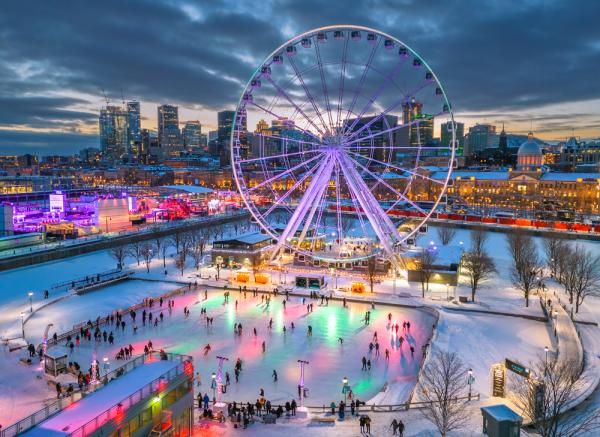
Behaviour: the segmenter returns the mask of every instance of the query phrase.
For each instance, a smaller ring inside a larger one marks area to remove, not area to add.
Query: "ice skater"
[[[211,346],[212,345],[208,344],[204,347],[204,355],[207,355],[211,350]]]

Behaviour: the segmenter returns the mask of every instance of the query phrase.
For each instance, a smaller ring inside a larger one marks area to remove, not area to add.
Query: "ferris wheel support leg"
[[[280,236],[271,255],[270,263],[274,261],[288,238],[293,237],[309,209],[315,202],[323,193],[323,188],[326,184],[332,172],[334,161],[328,154],[322,163],[320,168],[315,174],[304,195],[289,221],[286,227]]]
[[[401,240],[400,235],[375,198],[358,173],[356,169],[349,161],[343,153],[338,155],[340,166],[346,178],[349,188],[372,224],[374,230],[379,239],[382,246],[394,268],[401,270],[401,264],[393,247]]]

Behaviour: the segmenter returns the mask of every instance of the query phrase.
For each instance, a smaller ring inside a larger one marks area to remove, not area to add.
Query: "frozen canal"
[[[402,403],[412,390],[421,360],[421,346],[429,341],[434,316],[420,310],[379,305],[372,311],[370,305],[349,303],[347,308],[343,308],[342,303],[331,301],[328,306],[320,304],[320,300],[312,300],[315,310],[309,314],[301,298],[291,297],[284,310],[281,296],[273,297],[269,306],[261,301],[261,296],[244,298],[238,291],[233,292],[229,303],[225,304],[222,292],[209,292],[206,302],[203,291],[177,298],[172,316],[164,303],[162,310],[165,320],[156,327],[142,324],[140,311],[137,319],[138,331],[134,335],[130,315],[123,317],[127,324],[124,331],[113,326],[102,328],[115,334],[115,345],[102,342],[97,348],[98,358],[108,356],[115,367],[118,363],[113,359],[120,348],[132,344],[136,353],[141,353],[146,342],[151,339],[155,348],[193,356],[196,370],[200,371],[203,380],[200,390],[212,396],[210,385],[210,374],[216,370],[216,355],[229,357],[225,370],[231,375],[231,383],[223,399],[249,401],[256,400],[260,389],[264,388],[266,397],[274,402],[289,400],[296,395],[299,374],[298,359],[308,360],[305,379],[310,392],[307,404],[318,405],[341,400],[342,377],[348,377],[355,396],[365,401],[373,397],[388,383],[395,383],[396,391],[402,399],[393,399]],[[73,304],[66,301],[52,306],[51,315],[59,314],[66,327],[83,320],[81,315],[71,310]],[[87,368],[91,359],[94,341],[82,343],[69,358]],[[109,305],[105,303],[106,293],[90,295],[95,296],[99,305],[87,303],[89,317],[108,314]],[[239,383],[235,382],[233,367],[238,356],[244,363]],[[388,313],[393,313],[392,323],[400,322],[399,336],[392,333],[387,320]],[[381,353],[369,352],[369,345],[376,331]],[[363,356],[372,361],[372,371],[361,371],[361,360]],[[208,317],[214,318],[214,325],[209,328],[200,313],[201,308],[206,308]],[[404,319],[411,322],[410,332],[401,332]],[[243,332],[242,336],[234,335],[234,325],[242,324]],[[364,313],[371,309],[371,323],[365,326]],[[183,306],[189,306],[191,313],[189,317],[183,317]],[[156,303],[151,311],[156,318],[161,310]],[[203,347],[210,343],[212,350],[205,356]],[[278,372],[278,382],[272,380],[273,369]],[[313,330],[312,338],[306,335],[309,324]],[[400,334],[406,339],[401,349],[399,341]],[[385,358],[385,349],[390,351],[389,362]],[[410,352],[410,344],[415,348],[414,359]],[[270,319],[274,319],[272,330],[268,328]],[[266,353],[262,352],[262,341],[266,345]],[[89,313],[97,309],[102,311]]]

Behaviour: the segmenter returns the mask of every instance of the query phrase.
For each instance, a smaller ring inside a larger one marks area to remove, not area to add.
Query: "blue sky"
[[[600,62],[600,32],[596,18],[600,16],[600,2],[583,1],[451,1],[371,0],[358,2],[310,0],[220,1],[176,1],[106,0],[95,2],[41,0],[32,2],[4,2],[0,16],[0,153],[71,153],[82,147],[97,146],[97,112],[104,102],[102,88],[113,102],[121,102],[121,88],[126,99],[133,98],[141,100],[145,127],[155,127],[157,103],[180,104],[181,119],[199,119],[208,131],[216,126],[216,110],[233,108],[249,76],[268,53],[291,37],[312,28],[335,24],[355,24],[373,27],[398,37],[423,55],[440,78],[459,118],[467,122],[505,122],[509,130],[523,134],[532,124],[538,137],[559,140],[572,132],[583,137],[600,137],[600,86],[596,85]]]

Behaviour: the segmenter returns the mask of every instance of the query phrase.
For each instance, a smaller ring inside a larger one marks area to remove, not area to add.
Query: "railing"
[[[391,404],[387,405],[379,404],[362,404],[362,401],[360,406],[355,408],[357,412],[367,412],[380,413],[404,411],[411,409],[415,409],[424,408],[437,402],[410,402],[399,404]],[[316,406],[305,405],[304,407],[315,413],[326,413],[331,411],[331,407],[326,405]],[[471,401],[480,400],[480,393],[475,393],[470,396],[457,397],[453,401]],[[241,408],[247,405],[247,402],[236,402],[237,406]],[[277,408],[280,403],[272,403],[271,409]],[[231,404],[235,401],[227,401],[226,404]],[[350,408],[349,404],[346,404],[346,410]],[[255,404],[250,401],[251,406]]]
[[[110,270],[95,274],[92,274],[65,281],[58,283],[53,284],[50,288],[50,290],[55,290],[63,288],[76,288],[81,285],[87,286],[88,285],[102,283],[106,278],[111,279],[116,276],[127,273],[127,271],[116,269]]]
[[[109,383],[113,380],[146,363],[155,361],[160,359],[159,353],[153,353],[146,355],[141,355],[110,372],[87,391],[83,391],[75,392],[69,397],[58,399],[27,417],[5,428],[0,431],[0,437],[13,437],[26,431],[46,420],[50,417]],[[150,383],[120,403],[124,406],[128,399],[137,399],[135,396],[140,396],[144,393],[161,378],[170,381],[182,373],[186,362],[191,362],[191,356],[180,355],[166,352],[167,360],[172,361],[180,360],[180,364],[175,368]],[[91,422],[97,421],[99,417],[106,412],[106,411],[77,430],[84,428]],[[135,402],[138,403],[141,399],[149,395],[145,395]],[[151,393],[156,392],[155,388]],[[86,434],[77,434],[82,436]]]

